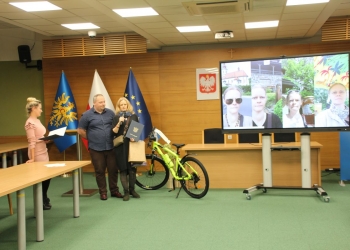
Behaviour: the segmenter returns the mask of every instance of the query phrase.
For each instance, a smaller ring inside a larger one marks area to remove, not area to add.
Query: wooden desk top
[[[5,195],[25,188],[46,180],[63,174],[82,167],[87,165],[91,163],[91,161],[58,161],[53,162],[38,162],[21,164],[16,166],[0,170],[0,197]],[[45,164],[52,164],[55,163],[64,163],[67,165],[63,167],[46,167]]]
[[[22,149],[28,148],[28,142],[15,142],[13,143],[8,143],[0,144],[0,153],[3,153],[17,150]]]
[[[189,144],[185,145],[182,149],[186,151],[195,150],[213,150],[211,151],[220,150],[246,150],[261,149],[263,144],[259,143],[230,143],[228,144]],[[271,144],[271,148],[300,148],[300,142],[290,142],[286,143],[275,143]],[[311,149],[312,148],[321,148],[322,146],[320,143],[316,142],[310,142]]]

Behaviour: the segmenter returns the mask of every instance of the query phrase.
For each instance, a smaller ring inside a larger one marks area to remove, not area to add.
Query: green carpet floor
[[[72,179],[59,177],[52,180],[49,192],[53,210],[44,211],[44,223],[45,241],[36,243],[36,225],[33,212],[32,188],[26,188],[26,207],[27,249],[59,250],[75,250],[116,249],[124,250],[143,249],[147,250],[174,249],[258,250],[350,250],[350,182],[343,188],[338,183],[340,175],[323,173],[322,186],[330,197],[330,202],[326,203],[312,190],[282,190],[270,189],[266,194],[259,191],[254,192],[250,201],[246,200],[243,189],[224,190],[220,189],[210,189],[206,197],[198,200],[191,198],[182,190],[178,199],[175,198],[177,191],[171,193],[165,188],[154,191],[137,190],[142,198],[124,202],[120,199],[109,197],[107,201],[101,201],[98,194],[91,197],[80,197],[80,218],[73,218],[72,197],[60,197],[72,188]],[[9,216],[7,197],[0,197],[0,250],[17,249],[17,215]],[[88,189],[97,188],[93,174],[84,174],[84,187]],[[11,195],[16,209],[15,194]]]

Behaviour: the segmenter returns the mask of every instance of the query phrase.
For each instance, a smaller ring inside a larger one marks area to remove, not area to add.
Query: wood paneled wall
[[[100,57],[85,57],[50,59],[43,59],[43,71],[46,123],[47,124],[62,70],[65,72],[76,102],[79,116],[85,111],[90,92],[95,68],[97,70],[113,102],[123,95],[130,67],[131,67],[141,90],[152,118],[153,125],[161,129],[174,143],[201,143],[202,137],[202,130],[206,128],[220,127],[221,122],[220,113],[220,100],[196,100],[196,68],[206,68],[219,67],[219,61],[238,59],[273,57],[284,55],[290,56],[307,54],[337,52],[349,47],[350,42],[344,42],[331,42],[319,44],[310,44],[241,48],[204,50],[168,52],[151,52],[144,54],[119,55]],[[320,142],[324,146],[321,152],[321,163],[323,168],[339,167],[339,136],[337,132],[329,133],[312,133],[311,140]],[[90,159],[87,150],[83,149],[83,159]],[[57,158],[51,155],[51,159]],[[51,150],[53,154],[57,154]]]

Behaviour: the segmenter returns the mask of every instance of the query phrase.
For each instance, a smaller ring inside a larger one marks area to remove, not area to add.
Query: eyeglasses
[[[235,99],[236,104],[237,103],[238,104],[242,103],[242,98],[237,98],[233,99],[226,99],[225,101],[227,105],[228,105],[232,104]]]

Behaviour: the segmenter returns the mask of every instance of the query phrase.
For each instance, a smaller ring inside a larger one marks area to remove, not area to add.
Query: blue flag
[[[144,99],[131,69],[130,69],[127,83],[124,96],[128,99],[133,107],[136,114],[139,118],[139,122],[144,125],[144,128],[141,134],[140,139],[143,140],[147,138],[149,134],[152,130],[152,123],[151,118],[145,103]]]
[[[58,88],[53,105],[52,111],[50,117],[48,126],[48,130],[50,131],[67,126],[67,130],[77,129],[78,125],[76,104],[70,87],[65,75],[63,71],[62,72]],[[54,139],[54,142],[59,150],[61,152],[77,142],[75,135],[65,135],[65,136]]]

